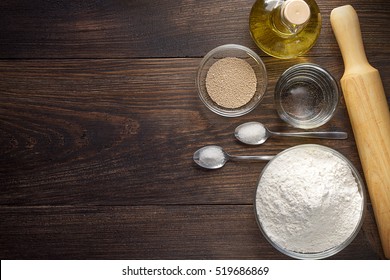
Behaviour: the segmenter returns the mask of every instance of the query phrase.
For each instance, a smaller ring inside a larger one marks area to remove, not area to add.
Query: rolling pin
[[[386,258],[390,259],[390,113],[379,72],[368,63],[363,44],[358,17],[356,12],[352,6],[348,5],[333,9],[330,16],[331,25],[343,57],[345,68],[341,81],[341,85],[353,131],[368,190],[372,204],[383,250]]]

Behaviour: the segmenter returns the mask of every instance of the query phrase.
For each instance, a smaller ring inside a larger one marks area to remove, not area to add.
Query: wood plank
[[[90,206],[78,207],[0,207],[1,216],[0,259],[289,259],[272,247],[261,234],[256,223],[251,205],[233,205],[229,206],[217,205],[190,205],[186,206],[151,206],[117,207]],[[331,259],[382,259],[383,253],[371,236],[377,235],[376,226],[372,222],[373,214],[370,208],[362,229],[351,244]]]
[[[274,109],[272,96],[277,77],[288,67],[300,62],[313,62],[325,66],[339,81],[343,70],[342,60],[330,26],[329,15],[332,8],[346,4],[342,0],[318,1],[323,17],[323,28],[318,42],[306,57],[285,61],[273,59],[263,54],[251,40],[248,30],[248,15],[254,1],[188,0],[172,1],[132,0],[84,1],[80,3],[69,1],[50,1],[2,0],[0,4],[0,213],[0,259],[288,259],[267,243],[256,225],[252,203],[258,177],[265,163],[229,163],[219,171],[206,171],[192,163],[192,152],[205,144],[219,144],[233,154],[275,154],[291,146],[306,143],[315,143],[329,146],[345,154],[362,174],[361,168],[343,98],[335,117],[326,125],[316,130],[343,130],[349,133],[350,139],[343,141],[273,138],[260,147],[248,147],[237,142],[231,134],[236,126],[246,121],[260,120],[276,131],[295,131],[279,119]],[[270,79],[267,93],[261,105],[247,116],[231,119],[220,117],[207,110],[197,96],[194,80],[201,57],[214,47],[226,43],[239,43],[250,47],[264,57]],[[357,0],[352,2],[359,15],[367,54],[370,61],[381,72],[387,99],[390,104],[390,50],[387,46],[390,30],[389,18],[390,2]],[[384,259],[371,205],[368,203],[364,224],[356,239],[344,250],[331,259]]]
[[[152,57],[196,57],[203,56],[211,49],[219,45],[229,43],[239,43],[252,48],[263,54],[253,43],[248,30],[248,18],[253,1],[217,0],[213,1],[203,0],[195,1],[191,0],[171,1],[138,0],[128,1],[121,0],[99,1],[93,0],[74,3],[73,1],[52,1],[2,0],[0,4],[0,58],[107,58]],[[390,9],[390,2],[379,0],[368,1],[364,0],[357,0],[352,3],[361,18],[361,27],[367,52],[370,58],[380,54],[389,55],[388,40],[390,36],[390,23],[388,13]],[[330,27],[329,14],[333,8],[347,4],[341,0],[317,1],[322,14],[323,26],[320,37],[316,45],[308,55],[313,56],[330,56],[339,55],[338,47]]]
[[[215,171],[203,170],[192,162],[192,153],[201,146],[209,144],[220,144],[231,154],[262,154],[273,155],[291,146],[306,143],[315,143],[329,146],[345,154],[361,172],[361,168],[343,99],[335,116],[328,124],[316,130],[335,130],[348,131],[350,138],[346,140],[321,140],[272,138],[260,147],[250,147],[237,143],[232,134],[236,126],[246,121],[260,120],[276,131],[294,131],[279,119],[273,106],[273,89],[277,78],[287,67],[307,59],[283,61],[266,58],[265,63],[268,69],[270,80],[267,93],[259,107],[248,115],[232,119],[218,116],[208,110],[198,98],[194,83],[196,72],[200,59],[188,59],[61,60],[18,60],[0,61],[0,205],[129,205],[164,204],[251,204],[258,176],[266,163],[229,163],[222,169]],[[388,57],[377,56],[372,63],[382,72],[385,89],[390,102],[390,65]],[[310,59],[328,69],[338,80],[341,76],[340,57]]]

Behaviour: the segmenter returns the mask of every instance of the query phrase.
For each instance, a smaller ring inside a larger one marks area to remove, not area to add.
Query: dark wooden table
[[[347,156],[362,174],[362,170],[344,101],[342,100],[336,115],[330,122],[317,130],[340,130],[349,132],[349,140],[310,140],[273,138],[260,147],[249,147],[238,143],[231,134],[237,125],[247,121],[260,120],[276,131],[294,131],[279,119],[273,105],[273,92],[276,80],[288,67],[301,62],[314,62],[326,68],[339,80],[344,70],[341,56],[330,26],[329,14],[334,7],[351,3],[358,13],[368,59],[381,73],[385,90],[390,102],[390,2],[385,0],[317,0],[323,15],[323,27],[317,45],[303,58],[283,61],[267,56],[258,49],[252,41],[248,29],[248,15],[254,1],[220,0],[161,0],[53,1],[1,0],[0,6],[0,259],[287,259],[263,238],[256,224],[253,205],[256,182],[265,163],[230,163],[218,171],[203,171],[192,162],[192,152],[204,145],[217,143],[233,154],[275,154],[291,146],[306,143],[315,143],[332,147]],[[194,84],[196,72],[201,59],[212,48],[228,42],[246,45],[261,55],[269,73],[269,85],[263,102],[252,112],[240,118],[224,118],[209,111],[200,101]],[[363,226],[353,243],[331,259],[382,259],[383,255],[370,202]]]

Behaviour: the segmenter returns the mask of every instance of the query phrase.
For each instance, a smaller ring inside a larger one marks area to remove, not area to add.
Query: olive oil
[[[294,58],[304,54],[312,48],[316,41],[320,33],[321,27],[321,16],[319,8],[314,0],[257,0],[251,9],[250,18],[250,29],[251,35],[258,47],[266,53],[272,56],[283,59]]]

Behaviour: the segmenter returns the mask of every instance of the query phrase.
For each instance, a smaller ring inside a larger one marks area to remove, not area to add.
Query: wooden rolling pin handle
[[[370,197],[372,204],[385,257],[390,259],[390,113],[379,72],[368,63],[365,53],[361,35],[358,17],[352,6],[348,5],[333,9],[330,19],[332,27],[341,51],[345,66],[345,71],[341,81],[341,85],[354,134]]]
[[[356,12],[351,5],[347,5],[337,8],[333,9],[331,13],[331,20],[332,28],[337,40],[344,61],[345,69],[345,74],[350,73],[356,73],[361,72],[360,67],[369,67],[369,64],[367,60],[362,39],[359,21],[358,17]]]

